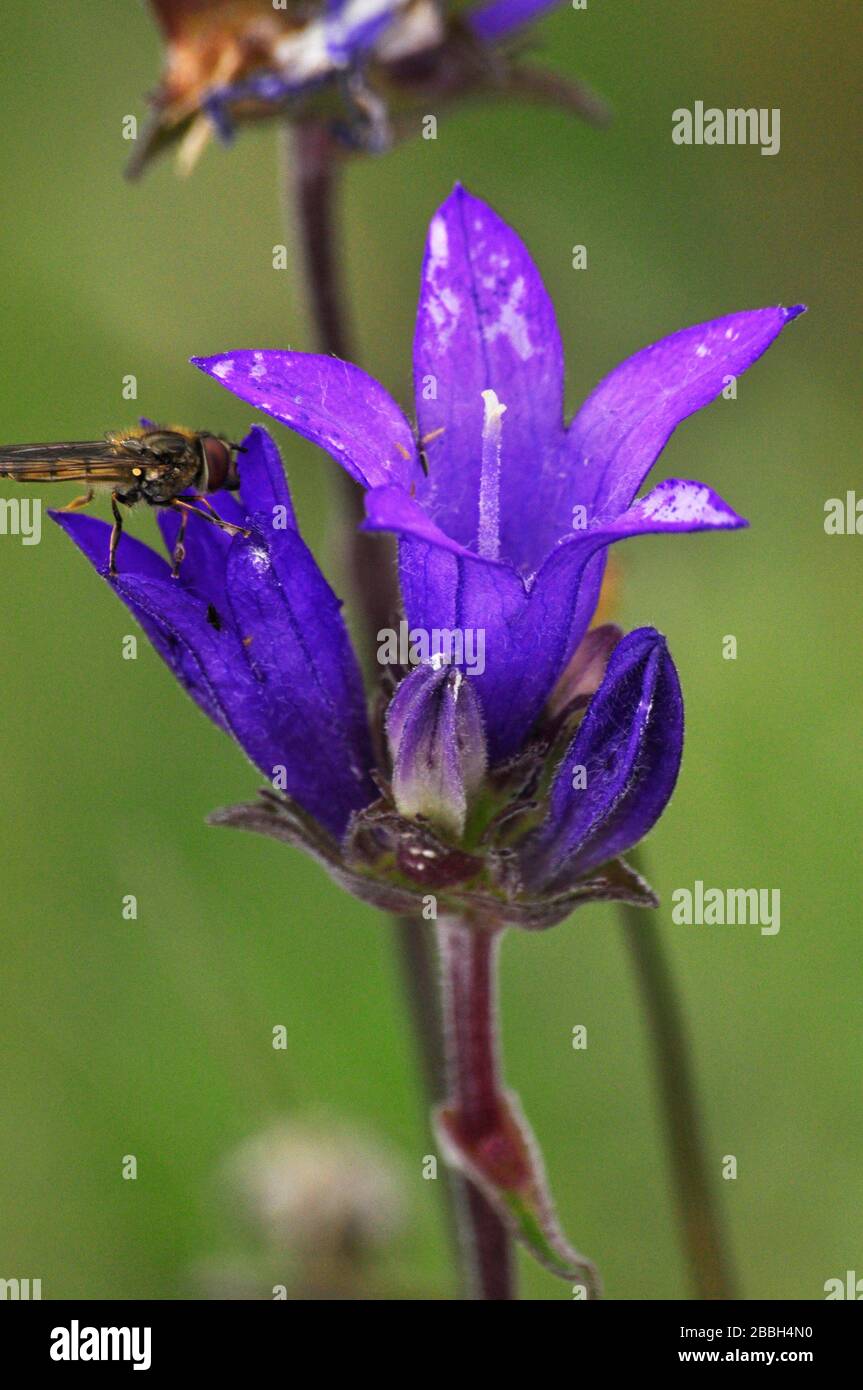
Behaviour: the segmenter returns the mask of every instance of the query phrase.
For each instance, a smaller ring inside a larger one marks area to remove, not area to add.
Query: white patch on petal
[[[639,505],[645,519],[675,524],[705,524],[732,525],[733,519],[729,514],[712,503],[710,489],[705,485],[696,486],[659,488],[656,495],[643,499]]]
[[[432,294],[427,301],[427,309],[435,329],[435,348],[440,351],[446,351],[458,326],[461,313],[461,299],[447,284],[438,291],[432,282]]]
[[[233,372],[235,363],[233,359],[225,359],[217,364],[212,368],[213,375],[221,380],[225,380]]]
[[[530,337],[527,318],[518,307],[525,294],[525,281],[523,276],[519,276],[510,286],[508,300],[501,306],[497,321],[486,326],[484,335],[487,341],[491,342],[501,335],[507,339],[518,357],[525,362],[532,357],[534,350]]]
[[[447,227],[443,218],[435,215],[430,226],[430,238],[429,242],[431,261],[431,273],[447,266],[449,252]]]

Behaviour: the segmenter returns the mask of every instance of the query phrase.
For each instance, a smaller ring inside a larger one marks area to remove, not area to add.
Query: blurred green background
[[[859,231],[856,86],[862,56],[856,4],[785,0],[694,7],[683,0],[591,0],[585,13],[564,6],[537,29],[545,63],[591,82],[615,107],[613,128],[596,133],[549,109],[477,105],[442,117],[438,137],[350,167],[345,191],[346,263],[364,364],[406,402],[418,267],[427,219],[457,176],[509,218],[530,245],[559,307],[572,407],[620,358],[669,331],[731,310],[804,300],[811,309],[739,384],[737,401],[719,401],[676,434],[656,475],[704,478],[752,521],[746,534],[641,541],[620,551],[619,620],[666,631],[687,695],[688,739],[679,791],[645,852],[662,898],[692,883],[780,888],[783,926],[774,938],[753,927],[677,927],[663,909],[664,937],[685,1000],[705,1110],[710,1160],[748,1298],[822,1298],[824,1281],[863,1267],[860,1087],[860,708],[863,539],[824,535],[823,503],[859,485]],[[230,1223],[213,1177],[228,1150],[272,1119],[318,1106],[365,1123],[404,1163],[411,1220],[384,1276],[391,1293],[453,1294],[439,1183],[421,1181],[420,1162],[430,1148],[388,925],[338,891],[312,863],[279,845],[205,827],[208,810],[252,795],[258,781],[239,753],[183,697],[143,641],[137,662],[120,659],[131,619],[47,519],[41,546],[0,537],[0,768],[3,777],[0,1170],[0,1277],[41,1277],[44,1297],[176,1298],[195,1292],[194,1268],[231,1246]],[[143,5],[104,0],[73,7],[11,1],[4,7],[1,421],[2,442],[92,437],[141,413],[234,433],[250,424],[250,411],[186,364],[188,356],[234,347],[311,346],[296,275],[271,270],[271,247],[284,239],[274,129],[247,134],[230,153],[214,148],[187,183],[165,162],[138,186],[124,185],[121,122],[156,82],[161,49]],[[504,945],[502,1006],[507,1072],[540,1138],[566,1230],[599,1263],[612,1299],[670,1298],[688,1293],[643,1021],[615,910],[592,907],[543,936],[509,935]],[[673,145],[670,113],[694,103],[781,108],[781,152]],[[278,429],[306,536],[337,574],[327,529],[334,464]],[[524,1263],[524,1296],[567,1300],[569,1288]],[[138,895],[138,922],[122,920],[121,897]],[[120,396],[125,374],[138,376],[137,406]],[[121,1158],[138,1156],[138,1181],[121,1181]],[[719,1180],[724,1154],[738,1157],[738,1180]],[[573,244],[588,246],[588,270],[571,269]],[[572,1051],[571,1029],[587,1024],[589,1049]],[[738,637],[738,660],[722,660],[724,635]],[[274,1024],[288,1029],[288,1050],[272,1050]],[[146,535],[153,518],[135,515],[132,531]]]

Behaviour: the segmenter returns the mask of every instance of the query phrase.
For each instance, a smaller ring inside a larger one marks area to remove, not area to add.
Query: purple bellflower
[[[466,94],[481,92],[518,94],[563,105],[588,120],[600,122],[607,116],[603,105],[584,87],[533,67],[510,46],[513,36],[560,0],[491,0],[465,13],[435,0],[288,0],[275,6],[272,0],[150,0],[167,45],[162,82],[152,99],[153,115],[128,171],[135,177],[162,150],[179,141],[179,167],[188,173],[214,132],[229,143],[238,124],[278,117],[301,122],[322,123],[348,146],[383,149],[396,135],[416,130],[418,117]]]
[[[388,670],[389,694],[369,720],[361,676],[336,599],[300,536],[279,454],[263,427],[253,427],[240,458],[240,493],[214,493],[218,513],[249,532],[231,537],[192,515],[178,579],[168,561],[124,533],[114,578],[107,577],[107,525],[78,513],[53,514],[141,622],[157,651],[200,707],[241,745],[270,783],[259,804],[216,813],[216,822],[260,831],[306,848],[347,888],[377,906],[416,915],[426,893],[437,894],[441,911],[532,928],[549,926],[589,899],[620,898],[652,906],[654,895],[620,857],[652,828],[672,793],[682,755],[683,713],[678,679],[664,639],[654,630],[590,629],[609,544],[644,533],[739,528],[744,521],[704,483],[668,479],[639,498],[640,486],[675,427],[760,356],[799,309],[770,308],[731,315],[673,334],[625,361],[596,387],[568,427],[563,418],[563,354],[552,305],[523,243],[490,208],[458,187],[432,220],[424,264],[415,342],[416,430],[383,387],[355,366],[331,357],[282,351],[237,351],[195,360],[198,366],[237,395],[329,452],[366,492],[367,529],[397,534],[402,600],[411,637],[429,638],[425,650]],[[466,662],[454,638],[482,634],[483,661]],[[176,541],[177,517],[166,511],[160,523],[169,556]]]

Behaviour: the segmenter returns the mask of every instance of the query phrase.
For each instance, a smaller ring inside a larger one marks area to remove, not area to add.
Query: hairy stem
[[[497,931],[473,927],[458,918],[444,918],[438,925],[446,1045],[447,1109],[456,1119],[462,1141],[474,1147],[499,1133],[502,1118],[496,1008]],[[504,1224],[477,1187],[465,1179],[458,1208],[462,1255],[470,1297],[483,1300],[511,1300],[515,1298],[511,1241]]]
[[[694,1072],[685,1021],[658,926],[644,910],[623,904],[620,910],[625,936],[632,958],[652,1041],[677,1200],[694,1291],[700,1300],[728,1300],[738,1297],[720,1217],[709,1180]],[[644,872],[634,851],[626,857],[640,873]]]

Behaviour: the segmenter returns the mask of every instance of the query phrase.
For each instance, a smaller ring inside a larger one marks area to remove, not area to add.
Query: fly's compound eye
[[[202,442],[207,468],[207,490],[212,492],[221,489],[236,490],[240,487],[236,461],[230,446],[222,439],[213,435],[202,435]]]

